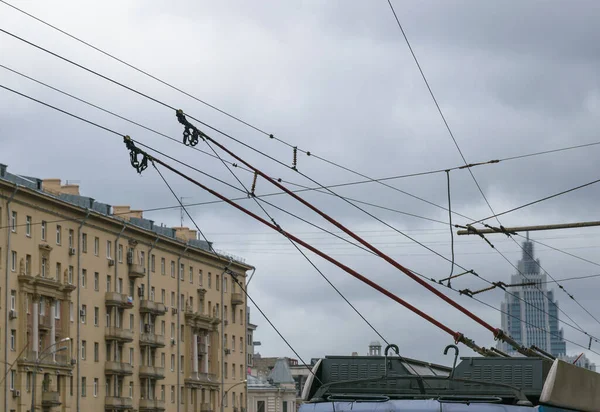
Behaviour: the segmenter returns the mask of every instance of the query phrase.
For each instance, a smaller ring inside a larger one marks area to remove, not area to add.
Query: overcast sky
[[[300,148],[374,178],[400,175],[459,166],[463,163],[431,99],[386,1],[178,1],[160,1],[48,2],[18,1],[21,8]],[[598,141],[600,121],[600,27],[600,5],[595,1],[397,1],[392,2],[467,162],[485,161]],[[243,257],[258,268],[248,292],[303,358],[365,351],[376,334],[353,312],[287,240],[222,203],[189,208],[195,220],[217,248]],[[15,174],[80,181],[81,193],[106,203],[146,209],[177,204],[154,170],[148,169],[140,178],[130,166],[122,139],[0,89],[0,160]],[[0,27],[174,106],[291,166],[292,149],[138,73],[0,3]],[[178,139],[183,131],[172,111],[0,33],[0,63]],[[591,147],[476,167],[472,171],[496,213],[599,178],[597,158],[600,146]],[[367,211],[448,258],[450,253],[445,173],[386,181],[390,185],[443,207],[437,207],[375,183],[333,189],[341,195],[438,221],[431,221],[365,205]],[[491,334],[381,260],[332,237],[280,211],[267,207],[275,221],[484,346],[494,345]],[[398,343],[403,355],[446,364],[452,362],[441,354],[451,337],[309,252],[308,256],[390,342]],[[433,279],[448,277],[451,264],[340,199],[321,193],[302,193],[306,198],[407,266]],[[240,186],[219,161],[94,109],[0,68],[0,83],[126,134],[232,184]],[[533,233],[531,238],[593,262],[589,263],[536,244],[542,267],[556,279],[599,274],[600,228]],[[504,226],[597,220],[599,187],[593,186],[500,217]],[[498,253],[477,237],[455,237],[456,262],[492,281],[507,281],[516,270]],[[492,215],[467,170],[451,171],[452,209],[475,220]],[[298,170],[325,185],[356,181],[364,178],[300,153]],[[302,185],[314,186],[302,176],[205,128],[208,133],[271,175]],[[262,355],[294,356],[255,308],[251,308]],[[597,296],[600,277],[563,282],[579,303],[600,319]],[[561,308],[587,333],[600,337],[600,324],[555,286]],[[272,196],[267,200],[318,225],[338,231],[318,216],[285,196]],[[170,173],[165,174],[179,196],[185,196],[186,203],[215,200],[208,194]],[[441,289],[495,326],[501,326],[499,312],[446,289]],[[515,266],[522,252],[513,241],[496,234],[488,238]],[[145,217],[174,226],[179,224],[179,210],[145,213]],[[230,197],[240,193],[188,169],[189,174]],[[487,286],[473,276],[464,276],[452,286],[474,290]],[[588,338],[578,330],[563,324],[566,338],[587,347]],[[500,290],[477,295],[497,309],[504,296]],[[255,192],[262,195],[276,189],[260,179]],[[253,176],[236,168],[239,177],[249,188]],[[585,350],[568,342],[568,353],[578,354]],[[265,216],[250,199],[240,203]],[[454,215],[454,224],[469,224],[469,219]],[[598,364],[600,357],[585,351]],[[461,346],[461,355],[473,353]]]

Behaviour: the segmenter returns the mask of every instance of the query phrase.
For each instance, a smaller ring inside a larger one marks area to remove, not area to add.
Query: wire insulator
[[[255,195],[255,191],[257,180],[257,174],[255,171],[252,184],[251,189],[250,195],[254,197]]]
[[[292,168],[295,170],[297,170],[297,146],[294,146],[293,149],[293,161]]]

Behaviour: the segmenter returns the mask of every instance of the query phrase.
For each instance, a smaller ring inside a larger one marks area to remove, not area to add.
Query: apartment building
[[[197,240],[196,232],[185,227],[170,228],[156,224],[128,206],[110,206],[81,195],[77,185],[62,185],[59,179],[40,179],[10,174],[5,165],[0,165],[0,312],[4,317],[0,331],[0,359],[4,366],[5,382],[0,388],[0,399],[6,411],[24,412],[30,410],[34,391],[36,409],[46,411],[214,411],[243,412],[246,408],[246,298],[233,278],[243,284],[250,265],[222,254],[215,255],[207,242]]]

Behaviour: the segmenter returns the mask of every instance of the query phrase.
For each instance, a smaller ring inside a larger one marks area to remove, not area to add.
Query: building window
[[[129,321],[130,326],[130,330],[134,330],[134,314],[130,314]]]
[[[175,262],[173,261],[171,261],[170,270],[171,268],[171,277],[174,278],[175,276]]]
[[[180,400],[180,404],[183,404],[184,402],[184,387],[180,387],[180,394],[179,398]]]
[[[87,342],[84,340],[82,340],[81,343],[81,359],[86,359],[86,347]]]
[[[175,401],[175,387],[172,385],[171,384],[170,393],[171,403],[174,403]]]
[[[60,319],[61,317],[61,301],[56,299],[54,307],[55,308],[54,313],[55,311],[54,315],[55,319]]]
[[[236,365],[234,364],[232,364],[232,379],[235,379],[236,377]]]
[[[31,255],[27,254],[26,256],[25,263],[25,272],[27,275],[31,275]]]
[[[173,354],[171,354],[171,359],[170,370],[173,371],[174,371],[175,357],[175,355]]]
[[[165,334],[165,329],[166,323],[163,319],[161,322],[161,335],[164,336]]]
[[[208,288],[211,289],[212,289],[212,283],[211,274],[212,273],[208,272],[208,279],[207,277],[208,283]]]
[[[165,304],[165,297],[166,293],[165,289],[161,289],[161,303]]]
[[[13,351],[15,350],[16,342],[16,330],[12,329],[11,331],[10,338],[10,347],[11,351]]]
[[[74,231],[71,229],[69,229],[68,236],[69,247],[72,248],[73,248],[74,236]]]
[[[87,282],[87,271],[86,269],[82,269],[81,278],[81,287],[86,288]]]
[[[122,244],[118,244],[118,262],[121,263],[123,262],[123,246]]]
[[[184,355],[181,355],[180,358],[180,373],[183,373],[184,371]]]
[[[185,308],[185,301],[184,296],[182,293],[180,296],[180,310],[182,310],[182,312]]]
[[[283,405],[282,412],[288,412],[288,403],[287,401],[283,401]]]
[[[82,244],[81,249],[82,247],[82,253],[87,253],[87,233],[82,233]]]
[[[175,302],[175,294],[172,290],[171,294],[170,305],[172,307],[176,307]]]
[[[223,280],[223,285],[224,293],[227,293],[227,290],[228,280],[224,275]]]
[[[243,365],[239,365],[240,373],[240,380],[241,380],[245,379],[242,377],[244,377],[243,370]],[[240,395],[242,395],[241,393]]]
[[[193,267],[190,266],[189,271],[189,281],[192,285],[193,283]]]
[[[174,338],[175,336],[175,325],[172,321],[171,326],[171,338]]]
[[[70,320],[72,322],[74,322],[74,304],[73,302],[69,302]]]
[[[61,279],[61,264],[62,263],[58,262],[56,264],[56,278],[57,280]]]
[[[109,275],[107,275],[106,288],[106,292],[110,292],[111,290],[111,276]]]
[[[100,241],[98,237],[95,237],[94,240],[94,255],[97,256],[99,255],[99,245]]]
[[[99,307],[94,307],[94,326],[98,326],[99,324]]]
[[[203,286],[203,274],[202,270],[199,270],[199,286]]]
[[[73,278],[74,268],[73,266],[69,266],[68,271],[68,280],[67,278],[68,284],[73,284]]]
[[[134,348],[129,348],[129,357],[130,365],[133,366],[134,362]]]
[[[99,274],[100,273],[96,272],[94,274],[94,289],[95,291],[99,291]]]
[[[12,212],[11,225],[11,230],[12,232],[16,232],[17,224],[17,212],[15,211]]]
[[[164,368],[165,366],[165,353],[163,353],[165,352],[161,353],[161,367]]]
[[[81,323],[84,324],[86,323],[86,319],[87,309],[86,305],[82,305],[81,310],[80,316],[81,318]]]
[[[111,255],[112,243],[110,240],[107,240],[106,245],[106,257],[109,259],[111,259]]]
[[[59,245],[61,244],[61,227],[62,226],[58,225],[56,227],[56,244]]]
[[[165,385],[161,385],[160,394],[160,398],[163,402],[165,399]]]
[[[10,389],[11,391],[15,389],[16,372],[15,370],[11,370],[10,373]]]
[[[32,376],[32,372],[27,372],[26,379],[26,391],[29,392],[30,392],[31,388]]]
[[[93,396],[96,397],[97,397],[98,393],[98,378],[94,378],[93,383]]]
[[[227,407],[228,406],[228,402],[229,394],[228,392],[225,392],[223,399],[223,406]]]
[[[224,362],[224,378],[227,379],[228,377],[228,363],[226,362]]]
[[[134,390],[133,383],[131,380],[129,383],[129,397],[132,398],[133,398]]]
[[[155,255],[153,254],[151,256],[151,260],[150,265],[151,265],[150,269],[154,274],[155,270]]]
[[[265,412],[265,401],[257,401],[257,403],[256,412]]]
[[[43,257],[41,259],[41,275],[44,279],[46,277],[47,271],[47,258]]]
[[[184,340],[184,334],[185,328],[184,330],[184,325],[181,325],[180,330],[180,341],[183,342]]]
[[[98,342],[94,342],[94,362],[99,362],[99,344]]]
[[[179,273],[179,278],[182,282],[184,279],[184,264],[182,263],[180,264]]]
[[[86,386],[87,382],[86,377],[82,377],[81,380],[81,395],[82,397],[86,397],[87,389],[86,391]]]
[[[243,337],[240,337],[239,340],[239,348],[240,352],[243,352]]]
[[[219,291],[220,289],[220,275],[216,275],[215,279],[216,281],[216,290]]]
[[[11,251],[11,271],[14,272],[16,271],[17,259],[17,252],[15,251]]]
[[[46,240],[46,228],[47,224],[46,221],[42,221],[41,224],[41,240]]]
[[[10,303],[10,309],[14,311],[16,308],[16,290],[11,290]]]
[[[165,258],[161,258],[161,274],[163,275],[167,274],[166,273],[165,264],[166,266]]]
[[[236,343],[235,335],[232,335],[232,348],[231,346],[232,351],[235,351],[235,347]]]
[[[31,216],[26,216],[26,235],[27,237],[31,237],[31,223],[32,221]]]

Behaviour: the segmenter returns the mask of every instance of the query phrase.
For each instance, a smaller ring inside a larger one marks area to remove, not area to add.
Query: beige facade
[[[219,411],[222,398],[226,412],[243,411],[246,405],[246,297],[232,279],[234,275],[242,284],[250,265],[212,254],[206,244],[197,240],[194,230],[158,226],[127,206],[111,207],[80,195],[76,185],[61,185],[59,180],[41,180],[10,175],[0,164],[0,312],[5,318],[0,333],[3,344],[0,351],[6,379],[0,390],[1,410],[22,412],[30,410],[33,385],[36,385],[36,409],[59,411],[98,411],[121,410],[153,411]],[[39,363],[36,382],[32,381],[36,358]]]

